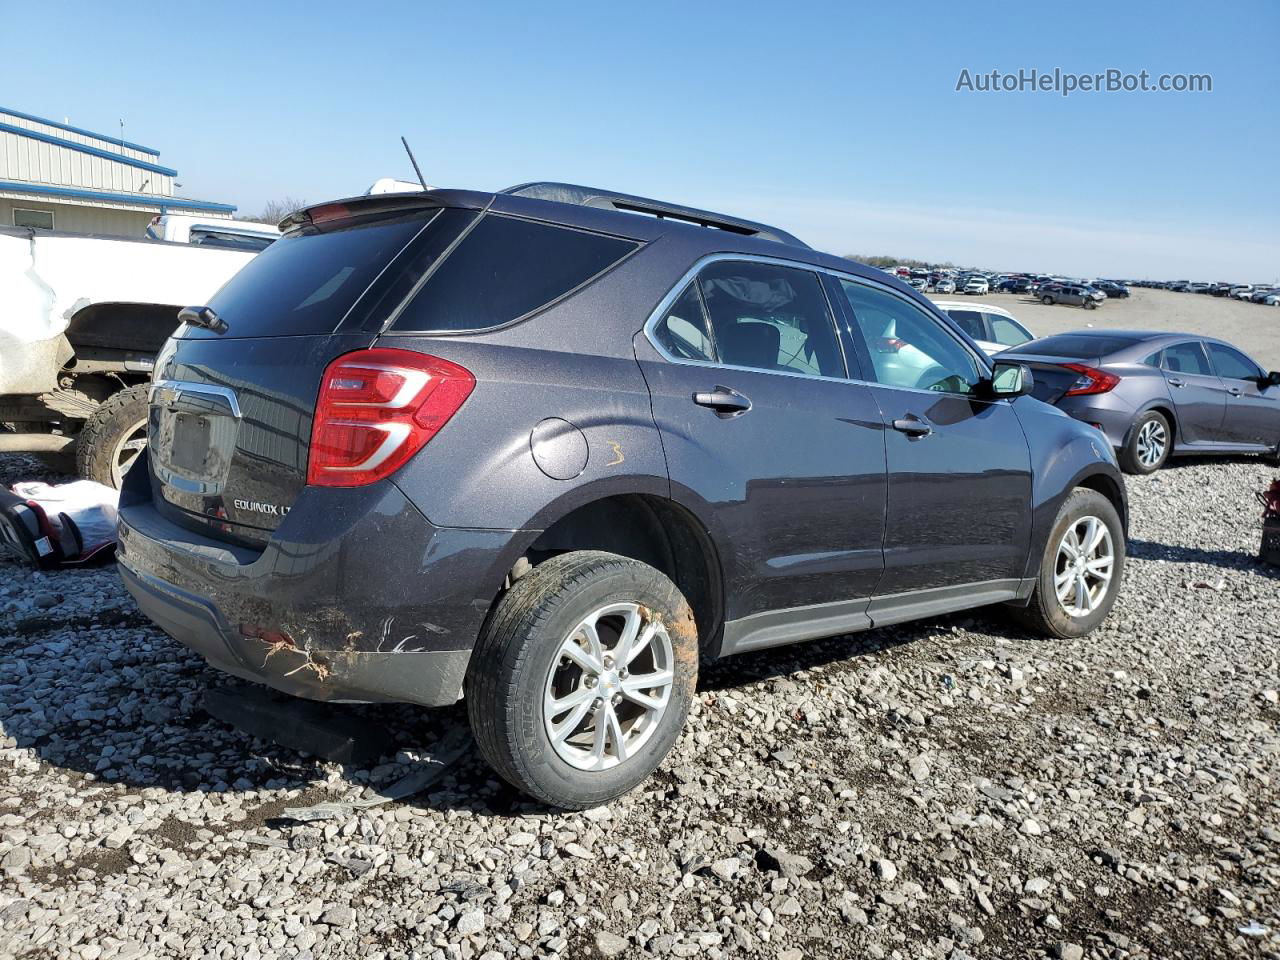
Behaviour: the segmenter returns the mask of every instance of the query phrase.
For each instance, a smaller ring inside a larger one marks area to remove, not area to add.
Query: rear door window
[[[378,275],[424,227],[431,217],[420,213],[412,217],[330,229],[320,232],[297,232],[281,237],[247,263],[208,303],[230,328],[225,338],[331,334],[355,302]],[[191,338],[216,337],[214,333],[190,327],[184,335]]]
[[[752,262],[724,261],[711,264],[699,273],[697,283],[710,323],[717,360],[724,364],[755,369],[840,378],[847,377],[844,360],[822,283],[814,272],[776,265]]]
[[[577,289],[636,249],[636,242],[555,225],[494,214],[485,215],[434,272],[391,325],[397,331],[436,333],[489,329],[520,319]]]
[[[1167,347],[1164,352],[1163,366],[1167,371],[1199,375],[1214,376],[1199,341],[1188,341]]]
[[[992,338],[996,343],[1007,346],[1014,346],[1030,341],[1033,337],[1017,323],[1009,318],[996,314],[986,314],[992,330]]]

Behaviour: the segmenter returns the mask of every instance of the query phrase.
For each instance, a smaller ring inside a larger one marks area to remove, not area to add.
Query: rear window
[[[412,217],[281,237],[246,264],[208,303],[228,325],[227,338],[329,334],[333,332],[359,296],[430,219],[420,213]],[[209,337],[217,335],[198,329],[188,329],[187,337]]]
[[[1104,356],[1139,342],[1137,338],[1116,336],[1095,336],[1072,334],[1064,334],[1028,342],[1005,352],[1007,354],[1028,354],[1067,358],[1094,358]]]
[[[548,224],[492,214],[485,216],[431,276],[393,323],[395,330],[421,332],[456,332],[496,327],[521,318],[570,293],[636,249],[636,242]]]

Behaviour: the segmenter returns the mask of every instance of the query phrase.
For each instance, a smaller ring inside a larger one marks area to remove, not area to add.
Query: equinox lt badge
[[[284,517],[289,513],[289,507],[275,504],[239,499],[234,499],[233,504],[237,510],[255,512],[267,515]]]

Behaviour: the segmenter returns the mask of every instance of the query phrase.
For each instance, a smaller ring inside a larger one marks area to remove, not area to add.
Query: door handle
[[[1169,378],[1168,381],[1169,384],[1176,387],[1180,387],[1184,386],[1184,381],[1180,379],[1174,378]]]
[[[932,426],[917,417],[910,415],[904,418],[895,419],[892,424],[893,428],[913,438],[925,437],[932,433]]]
[[[751,410],[751,403],[749,399],[736,391],[718,384],[711,392],[697,392],[693,394],[693,402],[698,405],[710,408],[716,412],[719,417],[730,417],[739,415]]]
[[[1231,387],[1228,391],[1232,396],[1237,397],[1241,396],[1243,392],[1242,388],[1235,387]]]

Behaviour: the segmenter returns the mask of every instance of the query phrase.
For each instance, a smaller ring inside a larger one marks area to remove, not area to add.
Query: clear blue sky
[[[125,138],[161,149],[188,196],[237,203],[246,214],[283,195],[314,201],[362,192],[378,176],[412,177],[397,137],[407,135],[431,184],[492,189],[537,178],[606,186],[773,221],[830,252],[913,256],[1007,269],[1250,281],[1280,279],[1279,4],[993,4],[709,3],[565,4],[220,2],[136,10],[95,3],[3,4],[8,43],[0,64],[0,104],[110,133],[125,119]],[[1211,74],[1212,93],[957,93],[959,73],[1057,68],[1081,74],[1105,70]]]

